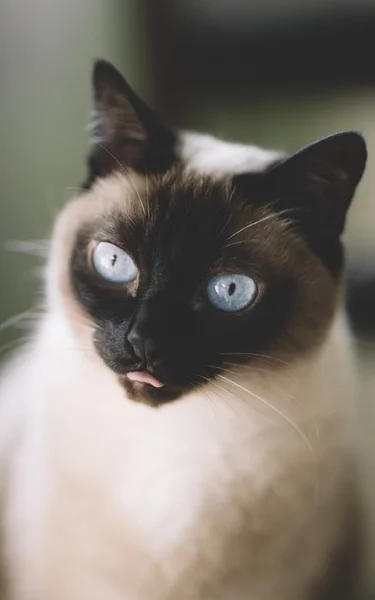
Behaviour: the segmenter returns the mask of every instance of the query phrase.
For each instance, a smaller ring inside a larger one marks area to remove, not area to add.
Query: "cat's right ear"
[[[362,135],[356,131],[343,131],[326,137],[303,148],[296,153],[276,163],[266,170],[255,175],[246,173],[235,176],[232,182],[245,196],[257,198],[264,203],[271,203],[280,210],[290,211],[290,216],[310,240],[338,239],[343,231],[347,212],[357,186],[364,172],[367,156],[366,144]]]
[[[115,170],[124,170],[131,169],[145,173],[159,173],[164,172],[171,167],[175,160],[175,151],[176,139],[174,133],[162,124],[147,105],[139,98],[115,67],[106,61],[100,60],[95,62],[93,72],[93,112],[91,149],[88,158],[88,173],[85,187],[89,187],[97,178],[105,176]]]

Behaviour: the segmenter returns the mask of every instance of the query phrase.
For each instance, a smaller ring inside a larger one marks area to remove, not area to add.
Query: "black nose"
[[[135,355],[146,366],[156,356],[156,347],[154,339],[153,330],[151,326],[152,318],[152,314],[148,306],[144,306],[138,313],[127,335],[127,339],[132,348]]]
[[[127,337],[130,344],[137,358],[139,358],[142,362],[146,362],[146,347],[147,339],[140,330],[138,326],[133,326]]]

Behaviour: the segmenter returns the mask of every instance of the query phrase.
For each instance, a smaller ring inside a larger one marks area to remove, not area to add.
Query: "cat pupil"
[[[229,296],[232,296],[234,293],[236,288],[236,284],[235,283],[231,283],[228,289]]]
[[[113,254],[111,258],[111,263],[112,267],[114,266],[117,260],[117,255],[115,254]]]

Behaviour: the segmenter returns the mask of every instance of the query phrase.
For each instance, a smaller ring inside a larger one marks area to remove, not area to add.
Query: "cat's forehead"
[[[169,216],[178,215],[183,212],[188,216],[199,212],[203,213],[212,208],[216,208],[216,212],[227,213],[233,210],[233,189],[229,179],[218,180],[208,175],[204,176],[188,172],[181,168],[175,168],[165,174],[156,176],[131,177],[127,179],[127,188],[131,192],[126,194],[125,203],[134,216],[146,219],[151,216],[155,217],[162,212]]]
[[[257,203],[250,198],[245,199],[235,190],[229,178],[219,181],[212,178],[199,176],[176,169],[161,176],[144,176],[133,173],[114,175],[99,182],[84,200],[82,229],[97,238],[117,243],[130,251],[144,249],[154,252],[158,250],[165,255],[172,247],[174,253],[189,252],[197,248],[213,257],[225,251],[226,256],[245,259],[255,251],[275,262],[288,258],[295,244],[295,236],[289,231],[287,219],[278,219],[278,211],[271,205]]]
[[[190,231],[186,226],[188,222],[196,227],[195,234],[204,229],[206,235],[226,227],[228,232],[239,224],[254,217],[263,215],[267,209],[254,205],[249,201],[243,201],[234,189],[229,179],[217,180],[208,176],[200,176],[176,169],[160,176],[142,176],[131,173],[127,175],[117,175],[100,182],[93,191],[95,208],[92,216],[102,216],[104,221],[112,222],[112,226],[128,221],[130,224],[142,226],[147,232],[159,227],[165,230],[169,227],[175,229],[183,229],[186,234]]]

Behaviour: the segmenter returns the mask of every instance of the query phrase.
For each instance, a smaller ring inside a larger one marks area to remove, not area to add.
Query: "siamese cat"
[[[341,301],[343,282],[343,250],[340,240],[349,206],[366,165],[366,145],[360,133],[349,131],[329,136],[290,156],[250,146],[229,143],[196,133],[176,133],[163,126],[112,65],[99,60],[93,73],[94,105],[93,139],[85,185],[59,216],[53,232],[45,275],[45,310],[32,339],[3,371],[0,395],[0,442],[3,599],[9,600],[359,600],[360,537],[354,444],[350,422],[356,387],[352,346]]]

